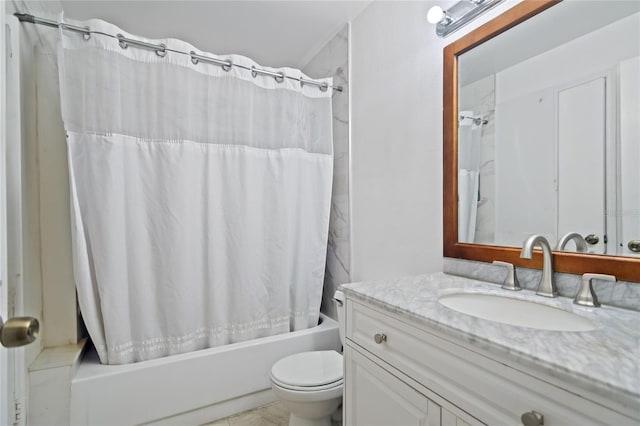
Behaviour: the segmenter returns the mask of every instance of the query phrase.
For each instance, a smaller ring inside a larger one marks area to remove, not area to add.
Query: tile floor
[[[241,413],[203,425],[206,426],[288,426],[289,412],[279,401],[271,404]],[[332,426],[341,426],[341,422],[332,421]]]
[[[271,404],[241,413],[210,423],[204,426],[288,426],[289,412],[279,401]]]

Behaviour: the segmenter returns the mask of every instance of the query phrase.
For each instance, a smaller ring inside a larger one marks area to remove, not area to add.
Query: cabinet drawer
[[[390,315],[349,299],[347,299],[346,336],[351,341],[413,379],[446,400],[459,407],[487,424],[521,424],[520,417],[525,412],[535,411],[544,414],[544,424],[548,426],[558,425],[639,424],[634,420],[601,405],[519,371],[400,320]]]

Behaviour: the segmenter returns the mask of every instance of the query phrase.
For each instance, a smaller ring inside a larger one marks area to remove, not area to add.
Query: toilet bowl
[[[294,354],[281,359],[273,365],[270,376],[273,392],[290,412],[289,426],[331,426],[331,415],[341,406],[343,391],[343,359],[341,354],[335,351],[314,351]],[[337,303],[340,332],[340,336],[342,343],[344,334],[343,308],[344,296],[341,292],[336,292],[334,299]]]

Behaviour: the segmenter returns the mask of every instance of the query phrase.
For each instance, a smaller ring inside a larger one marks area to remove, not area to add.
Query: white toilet
[[[343,362],[342,355],[335,351],[315,351],[294,354],[281,359],[274,364],[271,371],[271,382],[274,393],[291,412],[289,426],[331,426],[331,416],[339,407],[342,401],[343,389]],[[344,294],[338,290],[334,296],[337,306],[340,338],[344,345]]]

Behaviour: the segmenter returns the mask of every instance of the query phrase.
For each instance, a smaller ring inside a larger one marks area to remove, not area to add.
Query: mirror
[[[521,244],[531,233],[544,234],[553,246],[567,232],[577,232],[587,238],[589,254],[555,251],[555,271],[574,273],[597,272],[612,274],[623,280],[640,282],[640,3],[627,1],[524,1],[444,49],[444,256],[486,261],[502,260],[528,267],[541,267],[540,257],[530,261],[519,258]],[[573,241],[566,248],[576,250]]]

